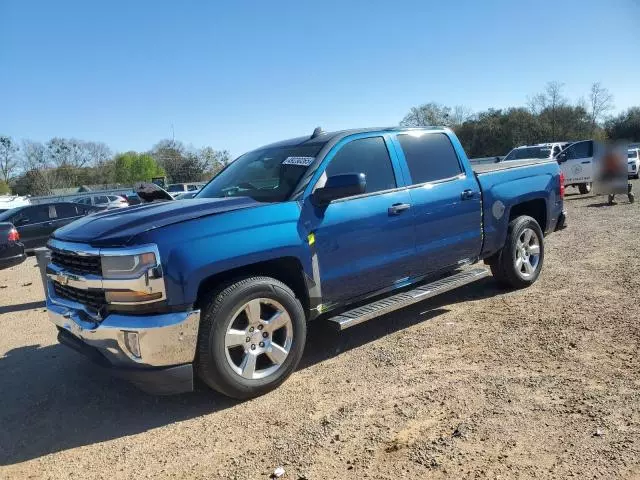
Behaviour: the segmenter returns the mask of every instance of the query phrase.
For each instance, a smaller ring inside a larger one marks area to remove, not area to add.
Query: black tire
[[[519,216],[510,222],[508,228],[507,236],[504,247],[489,261],[490,268],[496,281],[504,286],[515,288],[524,288],[533,284],[539,276],[543,266],[544,258],[544,237],[541,228],[534,218],[527,216]],[[537,237],[539,248],[539,256],[536,263],[535,268],[531,274],[526,274],[521,271],[519,272],[516,264],[518,249],[517,245],[519,239],[527,229],[532,230]]]
[[[232,398],[245,399],[256,397],[275,389],[289,377],[296,368],[302,356],[306,339],[306,319],[303,307],[290,288],[281,282],[269,277],[251,277],[238,280],[213,293],[205,300],[201,319],[195,367],[198,376],[210,387]],[[276,301],[285,309],[291,319],[293,333],[292,342],[288,355],[278,369],[273,373],[263,378],[255,379],[244,378],[233,370],[227,359],[227,349],[224,344],[228,325],[234,320],[234,315],[246,302],[258,298],[264,298]]]
[[[590,183],[583,183],[578,185],[579,190],[580,194],[586,194],[590,193],[592,188],[592,184]]]

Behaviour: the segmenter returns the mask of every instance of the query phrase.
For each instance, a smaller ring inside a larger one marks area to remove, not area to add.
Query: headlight
[[[109,255],[101,257],[102,270],[103,278],[108,279],[132,279],[140,277],[150,269],[157,265],[156,257],[154,253],[149,252],[140,254],[121,256],[111,256]]]
[[[148,304],[164,300],[167,297],[158,249],[155,245],[143,245],[126,249],[101,249],[102,288],[104,289],[106,302],[110,305],[131,308],[138,308],[135,304]]]

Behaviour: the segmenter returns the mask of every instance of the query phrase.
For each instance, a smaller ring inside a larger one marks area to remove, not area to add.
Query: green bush
[[[0,195],[10,194],[11,192],[11,190],[9,186],[5,181],[1,180],[0,181]]]

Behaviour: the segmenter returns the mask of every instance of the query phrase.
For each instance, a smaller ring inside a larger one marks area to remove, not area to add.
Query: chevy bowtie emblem
[[[57,274],[56,279],[56,281],[60,284],[64,286],[68,285],[69,281],[69,277],[65,275],[59,274]]]

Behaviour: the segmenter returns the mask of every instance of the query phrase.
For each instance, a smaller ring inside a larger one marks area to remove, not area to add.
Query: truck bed
[[[491,163],[472,164],[472,168],[475,173],[479,175],[492,172],[533,165],[537,165],[547,163],[556,163],[556,161],[551,159],[524,159],[522,160],[516,160],[503,162]]]

